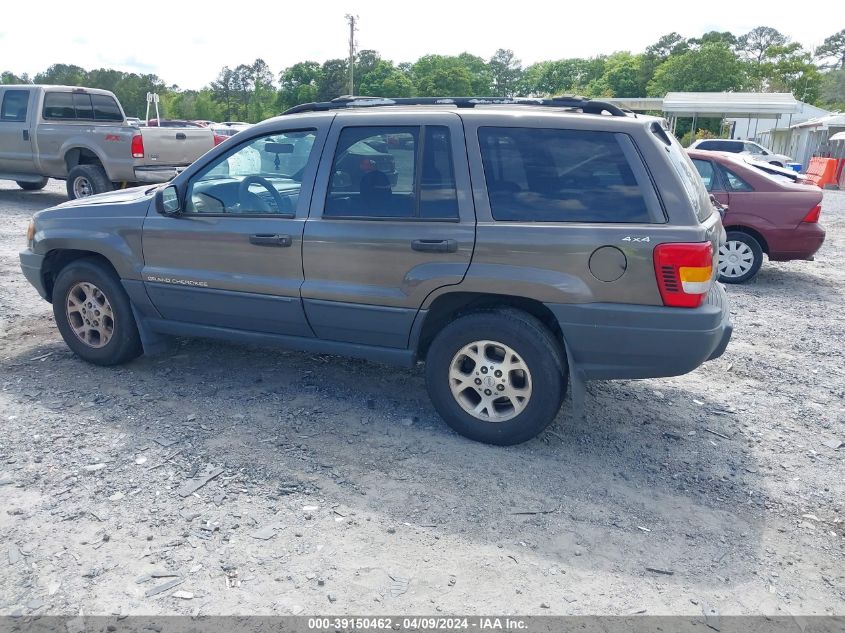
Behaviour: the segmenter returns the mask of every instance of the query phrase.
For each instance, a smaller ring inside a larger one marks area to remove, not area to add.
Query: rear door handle
[[[22,132],[24,141],[29,141],[30,138],[28,130],[23,130]]]
[[[292,238],[290,235],[268,234],[255,234],[249,236],[249,242],[254,245],[267,246],[290,247],[292,244]]]
[[[177,134],[176,132],[175,138],[178,140],[186,140],[187,137],[185,133],[179,132]]]
[[[411,241],[411,246],[414,251],[445,253],[457,251],[457,241],[452,239],[438,240],[431,240],[419,239]]]

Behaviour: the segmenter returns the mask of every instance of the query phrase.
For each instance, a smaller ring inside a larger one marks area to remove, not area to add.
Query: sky
[[[249,0],[239,3],[217,1],[126,2],[96,3],[81,11],[65,0],[40,0],[36,9],[24,2],[3,3],[0,19],[0,69],[33,75],[55,63],[75,64],[90,69],[104,67],[139,73],[155,73],[167,82],[185,88],[201,88],[215,78],[222,67],[264,59],[276,75],[286,67],[303,60],[323,61],[348,55],[348,27],[344,16],[349,13],[359,16],[358,49],[374,49],[393,62],[412,61],[425,54],[457,54],[466,51],[488,59],[497,48],[512,49],[525,66],[536,61],[607,54],[621,49],[637,53],[673,30],[688,38],[712,30],[728,30],[738,36],[759,25],[772,26],[809,49],[819,45],[828,36],[845,27],[845,14],[840,14],[841,21],[820,18],[821,11],[804,11],[792,0],[708,0],[704,3],[612,1],[581,2],[522,0],[516,2],[499,0],[347,1],[328,0],[284,1]]]

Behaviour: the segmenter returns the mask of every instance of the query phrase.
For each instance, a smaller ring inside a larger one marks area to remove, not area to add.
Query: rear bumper
[[[34,253],[29,249],[19,252],[22,272],[29,283],[34,286],[42,298],[49,300],[43,281],[42,270],[45,256]]]
[[[773,261],[804,260],[811,260],[822,245],[826,237],[825,229],[818,223],[800,223],[797,228],[771,231],[772,235],[768,239],[769,253],[769,259]]]
[[[134,169],[135,181],[139,183],[152,184],[167,182],[171,180],[185,169],[185,167],[169,166],[146,166],[144,167],[137,167]]]
[[[690,372],[706,361],[719,357],[726,349],[733,330],[726,293],[721,284],[715,284],[703,305],[694,309],[604,303],[582,304],[546,304],[558,319],[574,366],[584,379],[629,379],[674,376]]]

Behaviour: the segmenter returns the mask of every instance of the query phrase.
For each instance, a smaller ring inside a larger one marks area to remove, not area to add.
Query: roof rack
[[[386,106],[431,105],[453,106],[459,108],[473,108],[477,106],[500,105],[515,105],[578,109],[587,114],[600,114],[607,112],[613,116],[627,116],[626,112],[614,104],[575,95],[564,95],[550,98],[509,98],[487,97],[426,97],[392,98],[361,96],[342,96],[327,102],[316,102],[297,105],[285,111],[282,115],[343,109]]]

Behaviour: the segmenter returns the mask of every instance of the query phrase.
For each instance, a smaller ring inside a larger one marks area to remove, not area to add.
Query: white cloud
[[[34,74],[54,63],[72,63],[86,68],[107,67],[136,72],[155,72],[167,82],[194,89],[210,83],[223,65],[235,66],[262,57],[276,73],[295,62],[310,59],[319,61],[347,55],[347,28],[344,15],[352,11],[360,16],[359,49],[374,49],[393,61],[411,61],[426,53],[456,54],[467,51],[487,58],[499,47],[512,49],[524,63],[629,50],[638,52],[672,30],[691,38],[709,30],[728,30],[738,35],[760,25],[772,26],[807,47],[817,46],[840,27],[812,12],[797,10],[795,3],[724,0],[690,3],[587,2],[575,4],[562,1],[479,2],[376,0],[361,2],[330,0],[300,3],[254,0],[242,4],[217,2],[123,3],[119,7],[76,9],[66,2],[42,0],[35,16],[31,5],[12,3],[3,5],[0,39],[0,70]]]

